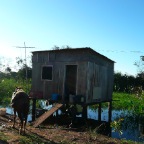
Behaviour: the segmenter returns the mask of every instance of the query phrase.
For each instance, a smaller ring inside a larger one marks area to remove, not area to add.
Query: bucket
[[[81,101],[83,104],[84,100],[84,97],[81,97]]]
[[[70,93],[69,98],[69,102],[72,103],[74,102],[74,99],[75,95],[71,95]]]
[[[60,95],[57,94],[52,94],[52,100],[57,101],[58,100],[58,96]]]

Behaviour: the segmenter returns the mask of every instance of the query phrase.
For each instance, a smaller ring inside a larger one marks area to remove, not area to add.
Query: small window
[[[47,80],[52,80],[52,66],[43,66],[42,69],[42,79]]]

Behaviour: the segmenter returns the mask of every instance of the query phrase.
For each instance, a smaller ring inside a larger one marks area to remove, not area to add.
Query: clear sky
[[[134,66],[134,62],[140,60],[140,56],[144,55],[144,0],[0,0],[0,50],[1,62],[3,57],[5,57],[9,60],[7,62],[10,66],[13,60],[17,57],[25,58],[25,53],[24,49],[17,48],[13,46],[24,46],[24,41],[28,47],[35,47],[35,49],[27,49],[27,57],[30,51],[45,50],[53,49],[51,48],[55,45],[61,47],[67,45],[74,48],[81,47],[91,47],[96,51],[115,61],[115,71],[121,72],[124,74],[136,75],[138,69]]]

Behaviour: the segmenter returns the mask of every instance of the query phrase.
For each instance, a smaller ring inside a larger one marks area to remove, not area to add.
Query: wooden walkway
[[[37,118],[35,122],[34,120],[33,127],[38,127],[38,125],[39,125],[46,119],[59,109],[61,107],[62,107],[63,104],[57,104],[55,105],[49,110],[43,114],[38,118]]]

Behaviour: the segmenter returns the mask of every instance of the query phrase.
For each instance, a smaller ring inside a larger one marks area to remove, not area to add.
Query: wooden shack
[[[54,50],[36,51],[32,52],[33,56],[32,57],[32,87],[30,97],[37,99],[42,99],[59,101],[61,103],[78,103],[83,105],[100,104],[103,102],[112,102],[112,97],[113,87],[114,61],[113,61],[90,48],[78,48],[64,49]]]
[[[32,85],[31,96],[36,98],[43,99],[55,99],[54,96],[58,95],[58,99],[62,102],[66,102],[73,103],[74,101],[78,102],[82,102],[86,104],[92,104],[102,102],[108,102],[112,100],[113,82],[114,65],[114,61],[113,61],[90,48],[73,48],[71,49],[50,50],[44,51],[36,51],[32,52],[33,56],[32,57]]]

